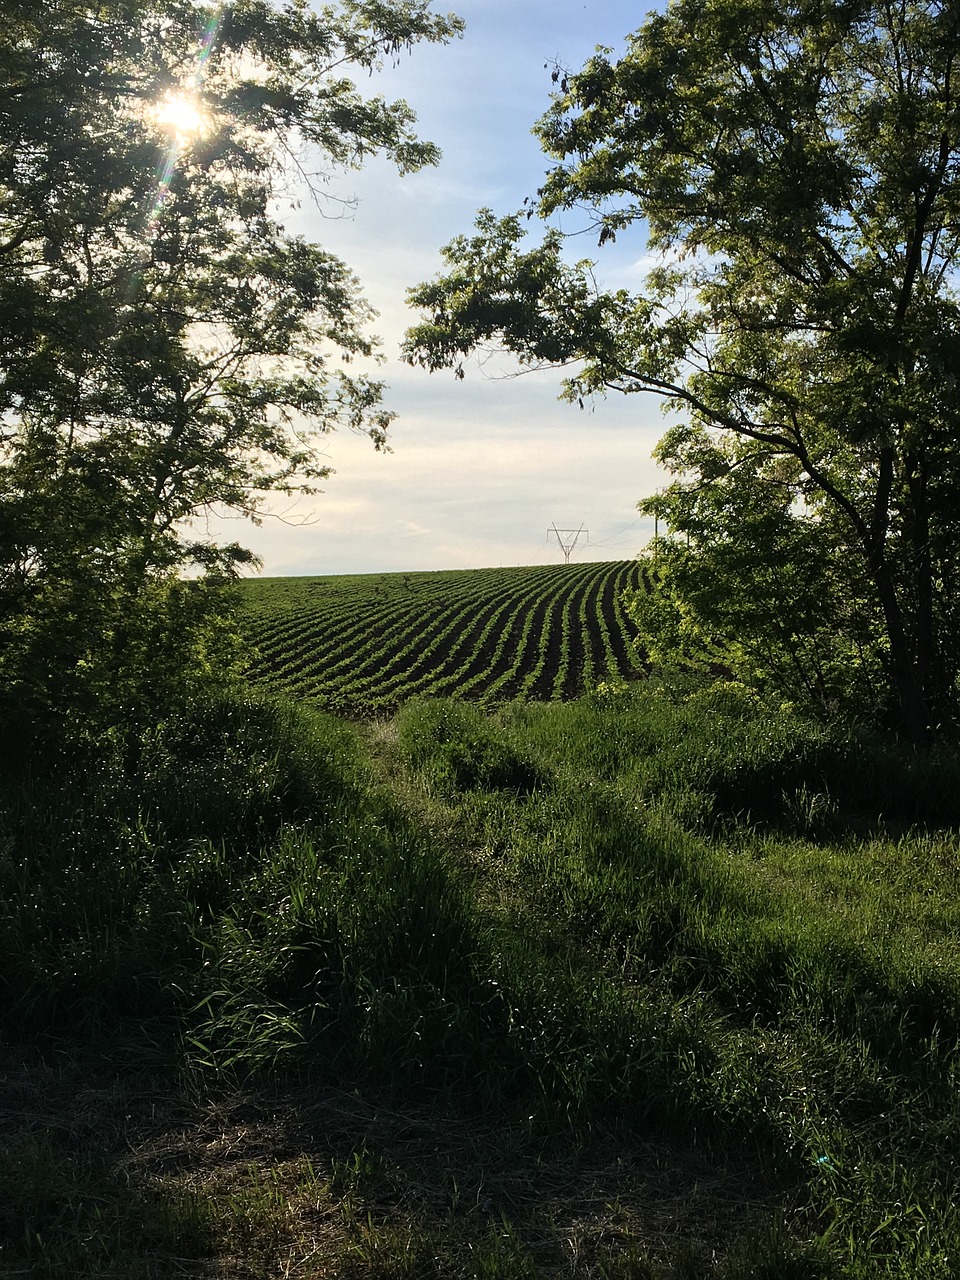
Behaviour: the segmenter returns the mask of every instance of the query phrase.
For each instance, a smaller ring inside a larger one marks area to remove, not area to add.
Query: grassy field
[[[516,568],[249,580],[241,587],[247,631],[257,656],[252,677],[269,691],[308,700],[329,710],[362,713],[393,711],[415,695],[452,695],[495,705],[516,698],[539,701],[572,699],[601,681],[631,679],[639,675],[641,663],[631,643],[636,631],[622,610],[621,594],[643,582],[640,565],[630,561]]]
[[[273,1277],[700,1278],[955,1277],[960,1271],[958,1034],[960,1030],[960,759],[946,750],[921,757],[863,734],[823,730],[727,693],[677,705],[646,686],[607,686],[573,703],[514,703],[493,712],[456,700],[413,701],[394,716],[354,723],[252,699],[215,705],[85,759],[7,762],[0,794],[0,1275]]]

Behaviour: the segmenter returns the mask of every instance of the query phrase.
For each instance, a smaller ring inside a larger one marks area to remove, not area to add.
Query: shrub
[[[495,720],[470,704],[445,699],[412,702],[399,713],[397,720],[400,748],[409,763],[439,791],[500,790],[529,794],[545,786],[545,779],[528,755],[518,750]]]

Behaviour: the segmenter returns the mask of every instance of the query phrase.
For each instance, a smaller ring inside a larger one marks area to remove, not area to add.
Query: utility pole
[[[571,553],[575,547],[581,533],[585,533],[589,538],[589,531],[584,529],[582,523],[578,530],[568,529],[558,529],[554,523],[547,531],[548,538],[551,532],[556,536],[559,545],[564,554],[565,563],[569,563]]]

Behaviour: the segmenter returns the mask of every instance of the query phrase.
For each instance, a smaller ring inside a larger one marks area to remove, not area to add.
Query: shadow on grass
[[[0,1189],[0,1274],[51,1277],[269,1276],[417,1277],[675,1277],[752,1275],[736,1259],[756,1259],[763,1226],[788,1214],[797,1188],[771,1182],[749,1151],[708,1152],[681,1142],[612,1134],[599,1123],[578,1134],[515,1114],[463,1115],[453,1098],[398,1104],[379,1095],[299,1084],[200,1096],[153,1077],[117,1076],[64,1044],[57,1067],[26,1054],[0,1078]]]

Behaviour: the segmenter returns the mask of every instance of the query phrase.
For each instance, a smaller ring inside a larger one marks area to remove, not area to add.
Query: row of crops
[[[494,703],[511,699],[566,700],[604,680],[628,680],[640,675],[641,663],[633,644],[635,632],[623,609],[621,595],[641,583],[641,566],[631,561],[530,567],[330,577],[260,579],[243,583],[246,624],[256,655],[254,677],[270,689],[341,710],[389,710],[416,694],[453,695]]]

